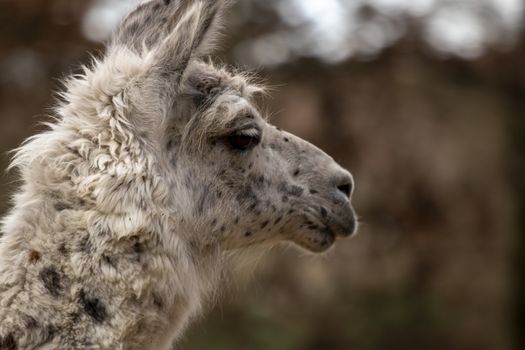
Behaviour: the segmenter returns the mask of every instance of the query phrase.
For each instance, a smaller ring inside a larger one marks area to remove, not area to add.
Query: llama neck
[[[185,240],[181,239],[176,230],[164,216],[134,214],[106,215],[51,196],[32,194],[32,202],[27,201],[22,193],[18,198],[29,204],[17,205],[5,221],[2,240],[0,244],[0,304],[9,303],[11,307],[0,311],[0,335],[17,334],[18,348],[26,348],[45,341],[53,348],[75,348],[93,344],[103,349],[118,349],[124,344],[126,349],[168,349],[192,317],[198,313],[205,298],[217,281],[217,257],[196,252]],[[27,320],[38,320],[37,325],[32,328],[27,327]]]

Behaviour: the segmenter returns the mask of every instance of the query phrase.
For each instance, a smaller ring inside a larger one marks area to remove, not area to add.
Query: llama
[[[353,178],[331,158],[313,145],[268,123],[256,108],[254,100],[264,89],[247,76],[216,65],[206,60],[217,38],[226,2],[212,0],[151,0],[142,4],[123,21],[108,46],[104,57],[68,80],[56,110],[56,117],[47,131],[32,137],[16,151],[12,165],[21,174],[21,187],[14,197],[14,206],[3,222],[0,243],[0,349],[81,349],[164,350],[172,347],[190,321],[202,310],[203,304],[220,286],[221,276],[230,257],[249,250],[260,250],[280,242],[291,242],[311,252],[325,252],[339,238],[351,236],[356,229],[356,220],[350,200],[353,189]]]

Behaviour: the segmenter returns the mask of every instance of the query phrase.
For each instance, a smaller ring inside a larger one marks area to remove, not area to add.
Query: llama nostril
[[[344,194],[345,194],[346,197],[350,197],[352,189],[352,187],[351,183],[347,183],[337,186],[337,189]]]
[[[354,184],[353,179],[351,174],[345,171],[345,172],[339,175],[339,179],[338,180],[337,179],[335,184],[337,188],[337,190],[345,195],[345,197],[349,198],[351,197],[354,186]]]

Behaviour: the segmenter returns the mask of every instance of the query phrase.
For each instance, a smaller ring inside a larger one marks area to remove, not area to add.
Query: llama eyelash
[[[260,143],[261,139],[261,133],[259,129],[255,128],[250,128],[242,130],[229,134],[227,138],[227,142],[234,150],[241,151],[246,151],[254,148]]]
[[[243,136],[258,138],[262,137],[261,136],[261,133],[259,129],[255,128],[249,128],[251,129],[247,129],[241,130],[235,133],[236,135]]]

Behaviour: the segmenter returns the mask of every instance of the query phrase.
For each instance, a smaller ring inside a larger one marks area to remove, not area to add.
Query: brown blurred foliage
[[[302,59],[259,72],[275,90],[266,102],[276,124],[317,144],[353,172],[356,182],[355,204],[362,220],[360,234],[351,241],[342,242],[326,257],[313,257],[289,248],[270,253],[255,272],[256,278],[229,294],[205,319],[196,324],[179,347],[183,349],[330,349],[445,349],[478,350],[520,348],[522,298],[525,294],[521,272],[524,263],[522,231],[525,223],[525,179],[522,166],[525,156],[525,35],[508,51],[487,50],[483,56],[471,61],[436,56],[416,34],[409,35],[371,60],[350,60],[331,66],[314,59]],[[0,145],[3,169],[8,163],[7,151],[41,128],[36,123],[47,119],[53,91],[60,88],[59,79],[89,60],[88,52],[96,53],[102,46],[86,41],[79,27],[89,2],[78,0],[0,1]],[[236,21],[232,14],[232,38],[225,46],[223,60],[231,62],[236,43],[277,24],[274,18],[259,28],[249,21]],[[16,186],[11,175],[2,176],[1,209],[7,209],[9,195]]]

